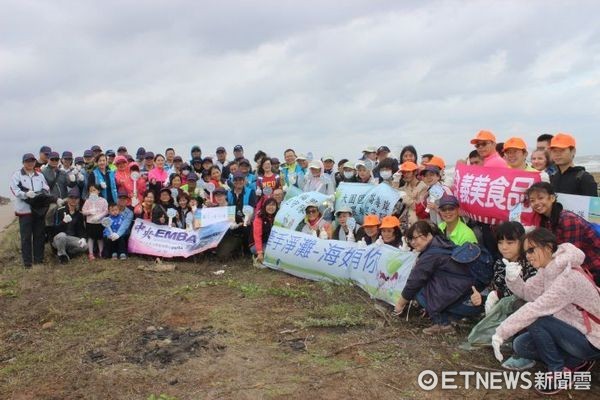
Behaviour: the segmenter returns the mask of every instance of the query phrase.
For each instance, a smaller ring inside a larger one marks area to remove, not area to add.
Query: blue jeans
[[[562,371],[563,367],[573,368],[585,361],[600,358],[600,350],[591,345],[583,333],[574,327],[552,316],[546,316],[538,319],[527,328],[527,332],[520,335],[513,340],[513,348],[516,354],[522,357],[540,361],[546,364],[549,371]]]
[[[435,324],[446,325],[450,324],[451,320],[460,320],[462,317],[477,316],[482,312],[484,306],[474,306],[470,301],[470,295],[466,295],[442,311],[429,316]],[[422,307],[427,308],[427,303],[423,293],[423,288],[416,294],[416,300]]]

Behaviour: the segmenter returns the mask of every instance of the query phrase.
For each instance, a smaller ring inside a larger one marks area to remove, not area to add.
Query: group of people
[[[193,146],[186,161],[172,147],[159,154],[140,147],[133,156],[123,145],[115,151],[93,146],[77,158],[69,151],[57,152],[44,145],[37,155],[24,153],[21,168],[13,174],[10,185],[20,228],[22,257],[25,268],[43,262],[45,242],[49,242],[62,264],[82,252],[91,260],[99,257],[127,259],[127,242],[133,221],[137,218],[183,229],[196,229],[196,210],[205,207],[235,206],[235,220],[214,253],[220,258],[253,253],[258,264],[264,260],[264,251],[279,208],[287,193],[300,191],[333,194],[341,182],[388,185],[402,194],[390,215],[365,215],[361,226],[355,222],[352,208],[343,206],[330,212],[321,203],[309,203],[305,208],[305,218],[296,229],[326,240],[354,241],[359,245],[387,245],[419,253],[396,307],[398,313],[411,306],[422,307],[433,323],[423,334],[454,334],[454,323],[464,317],[477,318],[485,313],[483,320],[472,329],[493,326],[487,345],[492,345],[498,360],[504,359],[499,346],[512,339],[514,355],[502,364],[509,369],[530,368],[535,361],[543,362],[551,372],[589,370],[600,353],[600,295],[596,286],[600,281],[600,236],[591,223],[564,208],[557,200],[557,193],[599,196],[594,176],[574,164],[577,143],[571,134],[541,135],[531,156],[524,138],[512,137],[499,144],[493,132],[482,130],[470,140],[473,149],[462,163],[495,168],[510,168],[541,173],[541,181],[527,189],[526,201],[541,218],[541,225],[527,233],[519,222],[505,222],[499,225],[484,224],[462,217],[458,198],[444,180],[445,161],[439,155],[422,154],[420,160],[414,146],[404,146],[396,159],[387,146],[365,147],[360,158],[336,160],[330,155],[318,158],[286,148],[282,162],[260,150],[248,161],[240,144],[233,148],[233,159],[229,159],[225,147],[217,147],[215,157],[203,155],[200,146]],[[472,268],[458,257],[459,250],[488,256],[488,279],[474,279]],[[554,387],[543,392],[552,393],[560,389]]]

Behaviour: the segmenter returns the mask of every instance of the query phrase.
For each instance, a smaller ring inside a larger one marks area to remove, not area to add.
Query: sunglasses
[[[492,143],[488,141],[483,141],[475,143],[475,147],[478,148],[487,146]]]
[[[525,253],[530,255],[534,253],[536,248],[538,248],[534,246],[532,247],[531,247],[527,249],[525,249]]]
[[[318,213],[318,210],[316,209],[310,209],[306,210],[306,213],[309,214],[314,214]]]
[[[59,158],[50,158],[51,161],[59,161]]]

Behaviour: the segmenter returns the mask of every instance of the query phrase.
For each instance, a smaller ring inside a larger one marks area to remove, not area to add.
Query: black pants
[[[45,235],[45,223],[44,218],[34,214],[25,215],[19,216],[19,222],[21,241],[21,250],[23,262],[26,267],[32,266],[32,261],[37,264],[43,262],[44,257]]]
[[[107,258],[112,256],[112,254],[116,253],[119,255],[123,254],[127,254],[128,246],[128,236],[120,237],[115,241],[109,240],[111,239],[104,238],[104,253]]]

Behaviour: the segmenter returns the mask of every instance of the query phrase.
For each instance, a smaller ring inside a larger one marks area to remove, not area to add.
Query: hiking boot
[[[521,371],[529,369],[535,366],[535,361],[515,356],[512,356],[506,360],[502,365],[503,368],[514,371]]]
[[[113,253],[111,258],[113,259],[111,260],[116,260],[118,259],[118,255],[117,253]]]
[[[120,254],[119,259],[121,260],[125,260],[127,259],[127,255],[125,253],[121,253],[123,254]]]
[[[67,264],[69,263],[69,259],[68,255],[64,254],[66,255],[59,255],[58,257],[60,265],[61,264]]]
[[[430,327],[422,330],[423,333],[428,335],[445,334],[449,334],[451,335],[456,333],[455,328],[451,325],[450,324],[446,325],[435,324]]]

